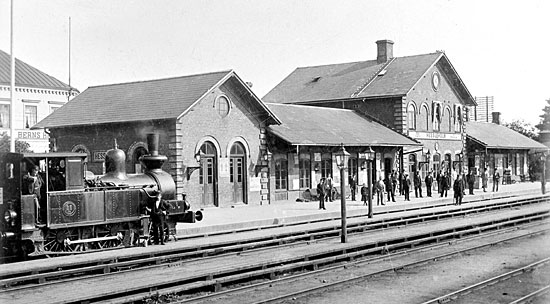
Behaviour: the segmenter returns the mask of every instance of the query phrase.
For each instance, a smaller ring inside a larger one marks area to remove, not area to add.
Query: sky
[[[69,83],[69,17],[71,21],[71,48],[70,55],[71,85],[82,92],[89,86],[164,78],[228,70],[233,70],[245,81],[253,83],[252,91],[261,98],[297,67],[371,60],[376,59],[376,40],[387,39],[394,41],[394,57],[423,54],[443,50],[473,96],[494,96],[496,111],[500,111],[503,122],[522,119],[531,124],[537,124],[550,96],[550,23],[548,19],[550,0],[501,1],[465,0],[418,0],[412,1],[384,0],[333,1],[323,0],[302,1],[278,0],[183,0],[179,1],[97,0],[14,0],[14,54],[19,59],[64,82]],[[10,0],[0,0],[0,48],[10,54]]]

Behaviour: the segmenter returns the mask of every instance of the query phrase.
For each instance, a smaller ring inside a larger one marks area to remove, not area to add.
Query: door
[[[236,143],[231,147],[230,158],[230,183],[232,184],[233,194],[233,203],[247,203],[245,193],[246,178],[244,174],[246,166],[245,161],[245,153],[244,148],[241,143]]]
[[[201,147],[202,156],[201,157],[201,165],[199,177],[199,183],[202,188],[202,206],[218,206],[217,197],[217,164],[216,160],[217,160],[216,150],[213,144],[209,142],[205,142]]]

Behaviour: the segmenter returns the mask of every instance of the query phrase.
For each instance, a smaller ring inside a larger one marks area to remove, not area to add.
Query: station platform
[[[300,202],[294,201],[277,201],[268,205],[238,205],[224,208],[216,207],[206,208],[202,210],[204,217],[202,221],[194,223],[178,223],[176,227],[177,238],[182,238],[202,236],[213,234],[226,233],[231,231],[250,230],[262,227],[288,225],[332,219],[340,219],[341,213],[341,202],[338,198],[332,202],[325,202],[325,210],[319,210],[319,201]],[[425,189],[423,189],[423,198],[414,198],[414,190],[410,196],[410,201],[405,201],[403,196],[395,196],[396,202],[387,202],[384,197],[385,205],[377,205],[375,196],[373,200],[373,217],[377,214],[388,213],[439,205],[444,206],[453,204],[453,190],[448,191],[448,197],[440,198],[438,193],[432,193],[432,197],[426,197]],[[467,190],[462,203],[516,195],[541,193],[541,182],[527,182],[499,186],[499,192],[484,192],[480,189],[474,189],[474,195],[469,195]],[[357,194],[356,201],[346,200],[347,217],[368,216],[368,208],[360,200],[361,196]]]

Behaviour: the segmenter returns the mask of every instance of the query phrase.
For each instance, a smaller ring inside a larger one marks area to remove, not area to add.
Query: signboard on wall
[[[92,156],[92,162],[104,162],[106,154],[106,151],[102,150],[104,151],[93,151]]]
[[[38,130],[18,129],[20,130],[15,130],[16,138],[16,139],[23,140],[46,140],[50,137],[43,131]]]
[[[219,176],[222,177],[227,177],[230,175],[229,172],[229,159],[227,158],[220,158],[219,161]]]
[[[411,137],[417,139],[437,139],[450,140],[454,140],[458,141],[462,140],[462,136],[461,133],[449,133],[431,132],[409,131],[408,134]]]

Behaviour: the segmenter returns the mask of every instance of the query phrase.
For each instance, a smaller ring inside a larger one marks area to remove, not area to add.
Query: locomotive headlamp
[[[17,217],[17,213],[13,210],[9,209],[11,210],[6,210],[4,214],[4,219],[6,223],[11,224],[13,225],[14,223],[15,218]]]

